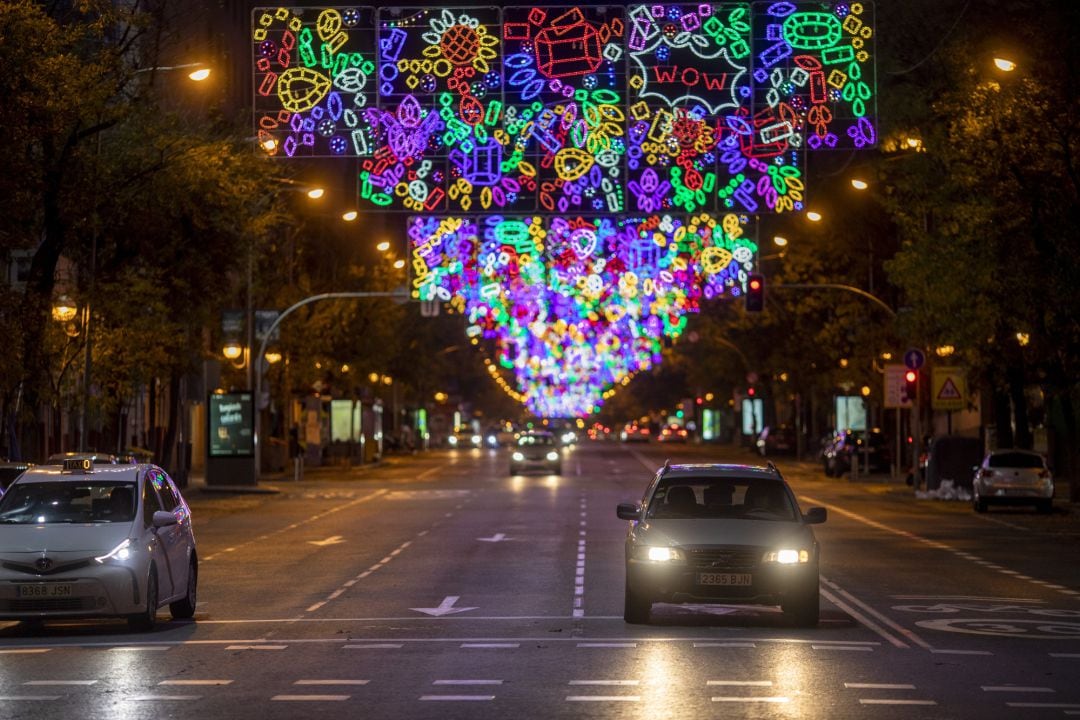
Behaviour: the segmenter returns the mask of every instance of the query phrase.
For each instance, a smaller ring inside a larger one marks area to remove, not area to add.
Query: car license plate
[[[752,575],[748,573],[700,573],[698,576],[698,585],[725,586],[748,586],[752,585]]]
[[[17,586],[17,598],[51,598],[72,597],[72,586],[69,584],[46,583],[44,584],[25,584]]]

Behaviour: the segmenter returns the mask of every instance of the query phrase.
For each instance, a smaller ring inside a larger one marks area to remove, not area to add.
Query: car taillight
[[[1050,473],[1049,470],[1045,468],[1039,471],[1038,476],[1041,479],[1046,479],[1050,477]]]

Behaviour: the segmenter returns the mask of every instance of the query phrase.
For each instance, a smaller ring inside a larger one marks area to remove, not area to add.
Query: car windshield
[[[782,482],[763,478],[676,477],[664,477],[658,485],[648,505],[647,517],[657,519],[731,518],[754,520],[792,521],[796,519],[795,509]]]
[[[554,437],[546,435],[523,435],[519,440],[519,446],[547,446],[554,445]]]
[[[132,483],[104,482],[81,479],[69,482],[15,483],[0,500],[0,524],[100,523],[111,522],[131,522],[135,514],[135,487]]]
[[[1008,452],[1004,453],[995,453],[990,456],[988,466],[995,468],[1036,468],[1040,469],[1044,467],[1043,458],[1039,455],[1031,453],[1017,452]]]

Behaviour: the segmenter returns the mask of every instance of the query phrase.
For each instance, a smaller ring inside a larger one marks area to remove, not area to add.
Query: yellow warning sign
[[[962,410],[966,408],[967,390],[963,369],[959,367],[933,367],[932,372],[932,384],[931,391],[932,409],[937,410]]]

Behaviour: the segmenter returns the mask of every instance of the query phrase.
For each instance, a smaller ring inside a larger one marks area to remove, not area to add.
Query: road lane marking
[[[47,648],[27,648],[25,649],[6,649],[0,650],[0,654],[42,654],[51,651]]]
[[[412,544],[414,540],[409,540],[404,542],[377,563],[355,577],[345,582],[330,594],[323,600],[317,602],[306,608],[305,613],[310,614],[320,609],[330,602],[336,599],[345,593],[350,588],[354,586],[358,581],[367,577],[374,572],[385,566]],[[417,538],[422,536],[428,532],[426,530],[416,536]]]
[[[576,644],[578,648],[637,648],[637,642],[580,642]]]
[[[495,695],[421,695],[419,701],[440,701],[457,702],[462,701],[466,702],[471,701],[491,701],[495,699]]]
[[[248,651],[252,650],[257,651],[279,651],[287,649],[288,645],[270,645],[266,644],[250,645],[230,645],[225,648],[226,651]]]
[[[572,686],[638,686],[641,682],[637,680],[571,680],[568,684]]]
[[[916,689],[915,685],[909,684],[877,683],[851,683],[845,682],[844,687],[848,689],[869,689],[892,690],[912,690]]]
[[[847,646],[829,645],[811,644],[813,650],[847,651],[873,652],[873,648],[862,646]]]
[[[809,496],[801,495],[800,498],[812,505],[818,505],[828,508],[831,512],[835,512],[874,528],[923,544],[932,548],[945,551],[961,559],[967,559],[971,557],[978,557],[947,544],[926,538],[911,532],[899,529],[871,519],[867,517],[832,504],[826,503]],[[991,563],[980,558],[970,562],[992,569],[1006,571],[1003,566]],[[1060,593],[1073,596],[1080,595],[1080,592],[1069,590],[1058,590]],[[1034,584],[1034,579],[1028,579],[1016,578],[1029,583]],[[1007,571],[1011,574],[1016,574],[1015,571]]]
[[[59,695],[25,695],[21,696],[13,695],[0,695],[0,701],[53,701],[64,697]]]
[[[497,679],[445,679],[441,680],[435,680],[432,684],[438,686],[479,686],[502,685],[504,681]]]
[[[860,699],[859,703],[863,705],[886,705],[909,706],[932,706],[937,705],[937,701],[927,700],[901,699],[886,699]]]
[[[783,696],[715,696],[710,698],[712,702],[752,703],[770,703],[781,704],[790,702],[790,698]]]
[[[520,647],[520,643],[489,643],[465,642],[460,645],[461,648],[474,649],[514,649]]]
[[[1041,604],[1045,604],[1046,600],[1029,598],[1008,598],[976,596],[954,595],[893,595],[889,598],[900,600],[936,600],[941,601],[950,600],[973,601],[1000,602]]]
[[[36,681],[27,681],[21,684],[25,686],[91,686],[97,683],[97,680],[38,680]]]
[[[195,695],[157,695],[151,694],[149,695],[143,695],[124,697],[123,700],[137,702],[172,701],[182,702],[199,700],[203,696]]]
[[[571,613],[573,618],[583,618],[585,613],[584,608],[585,580],[585,569],[587,546],[586,538],[587,526],[587,496],[583,490],[579,498],[579,536],[576,559],[574,594]]]
[[[760,681],[736,680],[707,680],[707,686],[726,686],[749,687],[771,687],[774,682],[766,680]]]
[[[566,702],[640,702],[640,696],[586,696],[572,695],[566,697]]]
[[[1029,693],[1056,693],[1054,689],[1046,687],[1022,686],[980,686],[984,692],[1006,692]]]
[[[347,695],[276,695],[271,697],[271,701],[286,701],[309,702],[336,702],[349,700],[351,696]]]
[[[861,624],[876,633],[896,647],[901,648],[910,648],[908,644],[885,629],[826,589],[822,586],[821,594],[832,603],[848,614]],[[929,648],[928,644],[912,632],[902,628],[886,617],[838,586],[827,578],[820,576],[821,583],[834,589],[838,593],[876,618],[894,629],[899,628],[900,633],[922,647]]]
[[[371,643],[369,644],[365,644],[347,645],[343,646],[343,649],[399,649],[403,647],[403,645],[399,643]]]
[[[358,499],[312,516],[304,520],[298,521],[278,530],[261,535],[251,540],[215,553],[200,558],[200,562],[210,562],[225,553],[230,553],[247,546],[261,542],[270,538],[299,528],[303,526],[322,519],[328,516],[382,496],[387,493],[387,489],[381,489]]]
[[[226,686],[232,684],[234,680],[222,679],[209,679],[199,680],[192,679],[188,680],[165,680],[158,683],[159,686]]]
[[[135,646],[137,645],[128,645],[124,646],[110,647],[109,652],[164,652],[171,649],[169,646],[157,645]]]
[[[984,656],[990,656],[994,654],[989,651],[952,649],[930,649],[931,654],[963,655]]]
[[[1031,702],[1027,703],[1021,702],[1008,702],[1005,704],[1009,707],[1024,708],[1047,708],[1070,709],[1076,709],[1080,708],[1080,703],[1043,703]]]
[[[336,679],[302,679],[294,682],[293,685],[304,686],[360,686],[367,685],[370,681],[366,679],[360,680]]]

